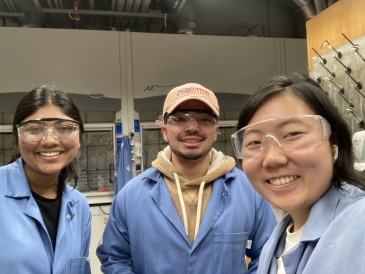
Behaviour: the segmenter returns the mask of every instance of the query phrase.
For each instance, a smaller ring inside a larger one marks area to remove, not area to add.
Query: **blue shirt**
[[[312,261],[318,261],[317,257],[319,254],[322,261],[322,265],[329,265],[330,259],[322,255],[327,253],[329,246],[326,245],[322,238],[329,238],[338,237],[342,232],[341,228],[336,226],[334,220],[343,216],[342,211],[347,207],[359,200],[364,198],[365,193],[356,187],[344,183],[341,189],[333,186],[314,204],[312,208],[300,241],[297,245],[283,255],[282,254],[285,245],[286,229],[292,221],[291,217],[288,213],[279,223],[264,247],[262,251],[259,263],[258,274],[277,274],[277,265],[276,260],[282,255],[282,259],[285,267],[286,274],[341,273],[358,274],[358,272],[346,272],[328,271],[328,269],[332,269],[336,270],[336,266],[332,266],[325,271],[326,267],[324,266],[320,272]],[[337,253],[342,254],[342,250],[338,247],[334,247],[331,253]],[[343,264],[343,261],[339,259],[335,264]],[[361,242],[365,239],[359,239]]]
[[[252,258],[248,273],[256,273],[258,262],[262,247],[270,235],[276,223],[271,207],[252,187],[243,172],[236,168],[214,181],[211,194],[196,238],[192,246],[189,241],[178,213],[176,210],[162,174],[153,167],[133,179],[119,192],[112,204],[110,215],[103,236],[101,245],[97,249],[97,254],[102,264],[102,272],[107,273],[171,274],[217,274],[246,273],[245,255]]]
[[[28,181],[24,172],[21,157],[15,162],[0,168],[0,273],[7,273],[66,274],[90,273],[90,265],[87,259],[90,242],[91,224],[91,215],[86,198],[81,193],[67,185],[62,192],[60,214],[56,242],[56,247],[54,251],[46,228],[36,202],[32,196]]]

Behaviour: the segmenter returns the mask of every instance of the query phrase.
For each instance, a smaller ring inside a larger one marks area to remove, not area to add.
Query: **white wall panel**
[[[52,29],[22,28],[0,28],[0,93],[13,92],[26,92],[42,84],[56,84],[70,93],[81,94],[101,93],[110,98],[120,98],[120,70],[119,37],[118,32]]]
[[[241,37],[201,36],[186,36],[188,35],[132,33],[133,84],[134,88],[134,98],[141,98],[164,95],[175,85],[179,85],[189,82],[197,82],[211,89],[217,93],[229,93],[250,94],[265,79],[276,73],[276,61],[275,38]]]

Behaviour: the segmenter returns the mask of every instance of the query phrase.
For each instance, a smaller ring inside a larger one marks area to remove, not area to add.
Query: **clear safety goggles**
[[[165,122],[167,126],[173,128],[183,130],[190,125],[191,122],[193,121],[195,125],[199,130],[204,131],[209,131],[214,130],[217,124],[217,120],[215,116],[211,113],[206,111],[194,110],[178,110],[168,115]]]
[[[251,124],[242,128],[233,134],[231,136],[234,151],[237,158],[243,160],[257,158],[263,153],[266,143],[271,141],[286,152],[290,152],[304,149],[321,144],[331,136],[331,129],[329,123],[322,116],[316,115],[300,115],[298,116],[285,117],[276,119],[270,119]]]
[[[50,131],[57,140],[62,141],[68,141],[74,138],[79,129],[79,123],[74,120],[63,119],[53,118],[46,118],[42,119],[30,120],[23,123],[17,124],[16,126],[18,133],[19,138],[26,141],[31,142],[38,142],[45,139],[46,133]],[[54,126],[47,126],[44,122],[47,121],[55,121]]]

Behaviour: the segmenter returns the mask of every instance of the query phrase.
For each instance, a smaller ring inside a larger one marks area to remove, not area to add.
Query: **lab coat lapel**
[[[58,245],[62,240],[66,232],[69,225],[72,221],[75,216],[75,213],[73,209],[73,205],[79,201],[77,200],[70,200],[69,194],[67,188],[65,187],[62,193],[61,207],[60,209],[59,222],[58,226],[57,235],[56,245]]]
[[[288,213],[282,220],[275,228],[271,236],[264,246],[264,252],[262,252],[260,256],[259,267],[260,273],[264,273],[277,274],[277,261],[276,263],[277,258],[281,256],[284,247],[285,241],[285,237],[281,237],[292,219]]]
[[[208,203],[196,238],[193,244],[192,250],[194,250],[204,238],[220,216],[223,212],[229,198],[230,194],[227,187],[222,178],[220,178],[213,182],[212,192]],[[209,216],[209,218],[204,218],[204,216]]]
[[[150,194],[152,198],[160,210],[164,215],[176,229],[182,236],[189,245],[190,245],[190,243],[180,218],[176,210],[167,187],[164,181],[162,180],[158,180],[155,186],[151,189]]]

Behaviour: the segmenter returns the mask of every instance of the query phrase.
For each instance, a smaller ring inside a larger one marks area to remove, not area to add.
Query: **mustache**
[[[206,136],[199,135],[201,134],[193,133],[186,133],[186,134],[179,136],[179,139],[186,137],[190,137],[193,136],[201,138],[203,140],[207,139],[204,137]]]

